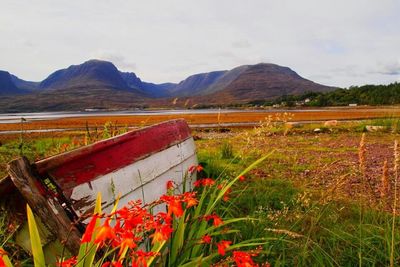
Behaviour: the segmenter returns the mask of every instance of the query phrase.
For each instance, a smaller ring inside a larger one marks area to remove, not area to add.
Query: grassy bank
[[[225,204],[232,216],[254,218],[234,226],[240,230],[240,239],[264,238],[268,241],[258,259],[261,263],[267,261],[275,266],[389,266],[392,262],[394,266],[400,265],[400,223],[398,206],[393,203],[399,198],[394,193],[396,169],[394,142],[398,138],[398,119],[383,119],[349,123],[339,123],[333,126],[325,126],[321,124],[303,124],[289,127],[283,123],[278,123],[271,119],[263,120],[260,127],[253,129],[215,129],[194,131],[200,164],[204,165],[203,177],[215,177],[222,180],[234,176],[262,156],[274,151],[271,156],[233,187]],[[5,162],[21,153],[34,160],[67,150],[120,133],[109,125],[100,127],[98,132],[79,132],[53,135],[23,136],[22,143],[18,136],[3,143],[0,150],[2,164],[0,169],[4,170]],[[367,132],[360,153],[360,141],[363,133],[367,131],[367,126],[384,126],[375,132]],[[3,236],[8,236],[7,227],[2,227]],[[393,207],[396,212],[393,217]]]
[[[274,155],[262,166],[253,171],[244,183],[239,184],[232,193],[232,201],[236,215],[257,218],[255,222],[239,225],[244,239],[255,237],[264,237],[270,240],[266,250],[268,260],[275,266],[389,266],[392,258],[395,266],[400,264],[399,242],[400,236],[398,210],[393,224],[392,212],[394,200],[394,159],[393,142],[399,136],[390,129],[378,133],[370,133],[366,135],[366,151],[364,156],[366,172],[363,176],[359,169],[359,148],[361,136],[365,125],[359,124],[345,131],[338,126],[323,133],[315,133],[311,131],[301,133],[291,132],[284,134],[286,130],[272,125],[263,129],[257,129],[250,132],[206,133],[198,143],[200,161],[206,166],[207,175],[215,175],[223,179],[230,176],[240,170],[255,158],[274,149]],[[387,178],[391,186],[391,190],[382,192],[382,167],[385,160],[389,161]],[[371,121],[367,123],[380,125],[384,122],[389,129],[396,122],[381,121]],[[392,252],[392,238],[395,246]]]

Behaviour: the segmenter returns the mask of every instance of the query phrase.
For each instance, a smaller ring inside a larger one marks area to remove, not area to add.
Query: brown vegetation
[[[75,128],[84,129],[87,125],[90,127],[101,127],[107,122],[111,122],[118,126],[139,126],[148,125],[171,119],[184,118],[190,124],[210,124],[221,123],[260,122],[270,115],[274,116],[285,112],[281,111],[261,112],[253,112],[237,111],[239,112],[225,113],[192,114],[145,115],[131,116],[133,115],[115,116],[99,116],[87,117],[67,118],[51,120],[35,121],[24,123],[24,129],[67,129]],[[349,109],[344,108],[340,109],[322,109],[317,111],[297,110],[293,112],[292,122],[293,121],[348,120],[387,117],[400,117],[400,109],[383,108]],[[9,130],[21,130],[21,123],[11,123],[9,124],[0,124],[0,131]]]

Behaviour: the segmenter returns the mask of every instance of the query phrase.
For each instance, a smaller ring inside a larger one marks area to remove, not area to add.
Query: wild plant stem
[[[397,194],[398,174],[398,170],[399,166],[398,165],[400,159],[399,157],[398,146],[398,142],[399,141],[395,140],[394,147],[394,174],[395,172],[394,179],[395,179],[394,184],[394,197],[392,211],[392,222],[391,237],[391,241],[390,262],[390,266],[393,267],[394,265],[394,256],[395,236],[395,224],[396,218],[397,198]]]

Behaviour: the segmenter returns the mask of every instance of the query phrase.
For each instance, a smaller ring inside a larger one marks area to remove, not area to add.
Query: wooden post
[[[15,186],[20,192],[34,212],[48,228],[49,231],[56,236],[74,256],[78,253],[80,244],[80,237],[81,235],[77,228],[74,226],[59,202],[51,196],[47,198],[41,194],[37,186],[37,179],[33,173],[29,161],[24,157],[11,161],[8,165],[8,172]]]

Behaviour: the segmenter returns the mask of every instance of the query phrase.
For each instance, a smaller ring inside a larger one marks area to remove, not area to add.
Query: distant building
[[[356,107],[357,105],[357,103],[352,103],[348,105],[351,107]]]

